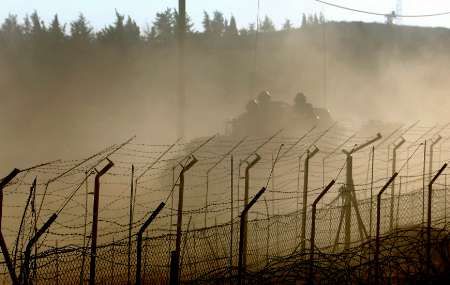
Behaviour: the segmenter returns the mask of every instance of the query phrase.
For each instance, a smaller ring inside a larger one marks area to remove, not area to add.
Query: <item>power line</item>
[[[322,4],[323,4],[337,8],[350,11],[355,12],[372,15],[381,16],[385,17],[391,15],[391,13],[381,13],[370,11],[357,9],[340,5],[320,0],[313,0]],[[398,18],[411,18],[428,17],[441,16],[450,14],[450,11],[445,11],[447,12],[442,12],[430,14],[407,15],[394,14],[393,16],[397,17]]]

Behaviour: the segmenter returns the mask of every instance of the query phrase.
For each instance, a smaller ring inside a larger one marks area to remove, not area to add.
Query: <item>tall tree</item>
[[[186,15],[186,21],[185,26],[187,35],[188,34],[190,34],[194,33],[194,31],[193,29],[194,25],[189,15],[187,13]],[[178,28],[179,16],[178,12],[175,10],[174,9],[172,18],[173,20],[173,24],[172,24],[174,31],[175,35],[178,32]]]
[[[275,27],[272,20],[266,15],[264,19],[260,28],[261,31],[264,32],[271,32],[276,31]]]
[[[50,41],[53,43],[61,43],[64,41],[65,37],[65,25],[63,26],[61,26],[57,15],[55,15],[49,27],[48,32],[50,37]]]
[[[148,23],[143,31],[143,39],[148,42],[151,42],[156,39],[156,28],[153,26],[149,27]]]
[[[22,29],[23,29],[24,38],[27,40],[29,40],[31,37],[32,30],[32,26],[30,18],[27,14],[24,18],[23,23]]]
[[[229,24],[226,27],[225,33],[227,36],[234,37],[238,35],[239,34],[238,31],[236,21],[234,16],[231,16]]]
[[[127,19],[126,23],[124,27],[125,40],[127,44],[137,44],[140,40],[140,29],[139,27],[134,20],[133,21],[129,15],[127,18]]]
[[[30,18],[31,24],[31,29],[30,31],[32,39],[36,41],[39,40],[43,39],[43,34],[44,34],[46,30],[44,22],[42,21],[36,11],[35,11],[31,14]]]
[[[153,24],[154,29],[155,33],[155,38],[159,41],[166,41],[172,38],[173,38],[174,32],[174,20],[172,10],[168,8],[165,11],[157,13],[154,21]]]
[[[114,43],[123,44],[125,41],[125,32],[124,15],[121,15],[117,10],[116,12],[116,19],[113,25],[110,25],[101,30],[98,34],[98,39],[103,42],[108,43]]]
[[[293,27],[291,21],[288,19],[286,19],[285,23],[283,25],[283,30],[287,31],[292,30]]]
[[[313,20],[313,24],[317,24],[315,25],[319,24],[319,19],[316,13],[314,13]]]
[[[302,16],[302,20],[301,27],[304,28],[307,26],[308,22],[307,17],[305,13],[303,13]]]
[[[70,23],[70,27],[71,39],[72,40],[78,43],[88,43],[92,41],[94,37],[92,27],[91,27],[86,19],[83,14],[80,14],[77,20],[74,21]]]
[[[218,11],[214,11],[213,16],[213,18],[211,22],[211,31],[213,35],[218,36],[222,36],[225,30],[225,25],[226,27],[225,20],[223,13],[222,13]]]
[[[5,20],[1,26],[0,31],[0,41],[4,43],[2,44],[9,45],[17,45],[22,40],[23,34],[23,30],[22,26],[18,23],[17,17],[16,15],[12,15],[10,14]]]
[[[321,12],[320,11],[318,22],[319,20],[319,24],[323,24],[327,22],[326,21],[324,14]]]
[[[203,28],[206,35],[210,35],[212,32],[211,20],[209,15],[206,11],[202,12],[204,13],[202,23]]]

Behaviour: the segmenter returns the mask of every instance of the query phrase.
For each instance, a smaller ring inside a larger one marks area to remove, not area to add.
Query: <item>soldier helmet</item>
[[[248,112],[252,112],[256,110],[257,108],[257,102],[256,104],[255,100],[251,100],[247,103],[246,107],[246,111]]]
[[[297,93],[294,100],[295,102],[295,104],[305,104],[306,102],[306,97],[302,92],[298,92],[300,93]]]
[[[269,103],[267,102],[271,101],[271,96],[269,92],[267,91],[262,91],[258,96],[257,98],[258,102],[258,103],[262,104]]]

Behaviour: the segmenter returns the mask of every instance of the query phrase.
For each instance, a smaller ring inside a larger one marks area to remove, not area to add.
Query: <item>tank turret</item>
[[[231,135],[236,137],[251,136],[259,136],[257,137],[269,136],[280,129],[285,129],[285,132],[295,135],[315,125],[325,126],[329,125],[333,122],[328,110],[321,108],[315,108],[307,100],[305,95],[301,92],[297,93],[294,99],[293,106],[281,101],[273,100],[271,94],[267,91],[261,91],[255,100],[251,100],[247,103],[245,112],[232,120],[231,127]]]

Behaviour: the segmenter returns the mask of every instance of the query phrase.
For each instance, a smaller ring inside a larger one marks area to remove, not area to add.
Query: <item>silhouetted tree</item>
[[[35,10],[31,15],[30,17],[31,25],[30,33],[32,40],[36,42],[36,43],[40,42],[44,39],[44,35],[46,31],[45,24],[40,18]]]
[[[139,27],[134,20],[133,21],[129,15],[126,22],[126,23],[124,27],[125,43],[128,44],[133,45],[138,44],[141,38],[140,35],[140,29]]]
[[[48,30],[49,36],[50,41],[54,44],[61,44],[65,39],[65,25],[61,26],[57,15],[55,15],[50,25]]]
[[[319,20],[319,24],[323,24],[327,22],[326,21],[324,14],[321,12],[320,11],[318,22]]]
[[[316,13],[314,13],[313,20],[313,24],[319,24],[319,19]]]
[[[148,42],[151,42],[156,39],[156,28],[153,26],[151,27],[148,25],[147,24],[143,32],[143,39]]]
[[[261,31],[264,32],[272,32],[276,30],[274,25],[271,19],[266,15],[264,19],[260,28]]]
[[[234,17],[235,16],[231,16],[229,24],[226,26],[225,35],[233,37],[238,36],[239,33],[238,32],[236,21]]]
[[[173,38],[174,32],[174,21],[172,10],[168,8],[164,11],[156,14],[155,21],[153,22],[154,32],[155,39],[162,42],[169,40]]]
[[[77,20],[74,21],[70,23],[70,28],[71,40],[79,44],[82,43],[89,43],[93,40],[94,36],[92,27],[91,27],[86,19],[83,14],[80,14]]]
[[[120,44],[124,43],[125,35],[125,30],[124,19],[125,17],[117,12],[116,10],[116,19],[113,25],[110,25],[106,27],[99,32],[97,36],[100,41],[106,43],[116,43]]]
[[[23,37],[23,28],[18,22],[17,17],[16,15],[12,15],[10,14],[5,20],[1,26],[0,31],[0,42],[2,42],[4,46],[5,45],[12,46],[16,46],[22,41]]]
[[[194,32],[193,28],[194,26],[194,25],[190,17],[186,13],[186,33],[189,34],[193,34]],[[172,20],[173,18],[173,25],[174,33],[176,34],[178,31],[178,24],[179,18],[178,13],[175,9],[173,12]]]
[[[288,31],[292,29],[293,27],[291,21],[288,19],[287,18],[284,24],[283,23],[283,27],[282,29],[286,31]]]
[[[211,32],[214,36],[218,36],[218,37],[222,36],[225,31],[226,23],[224,16],[221,12],[217,11],[214,11],[213,15],[213,19],[211,21]]]
[[[302,22],[301,27],[303,27],[303,28],[307,26],[308,22],[306,14],[303,13],[302,16]]]
[[[31,21],[29,16],[27,14],[24,19],[24,22],[22,27],[23,33],[23,37],[24,35],[25,40],[29,40],[31,39],[32,27]]]
[[[202,23],[203,28],[206,35],[211,35],[212,31],[211,20],[209,15],[205,10],[204,13]]]

